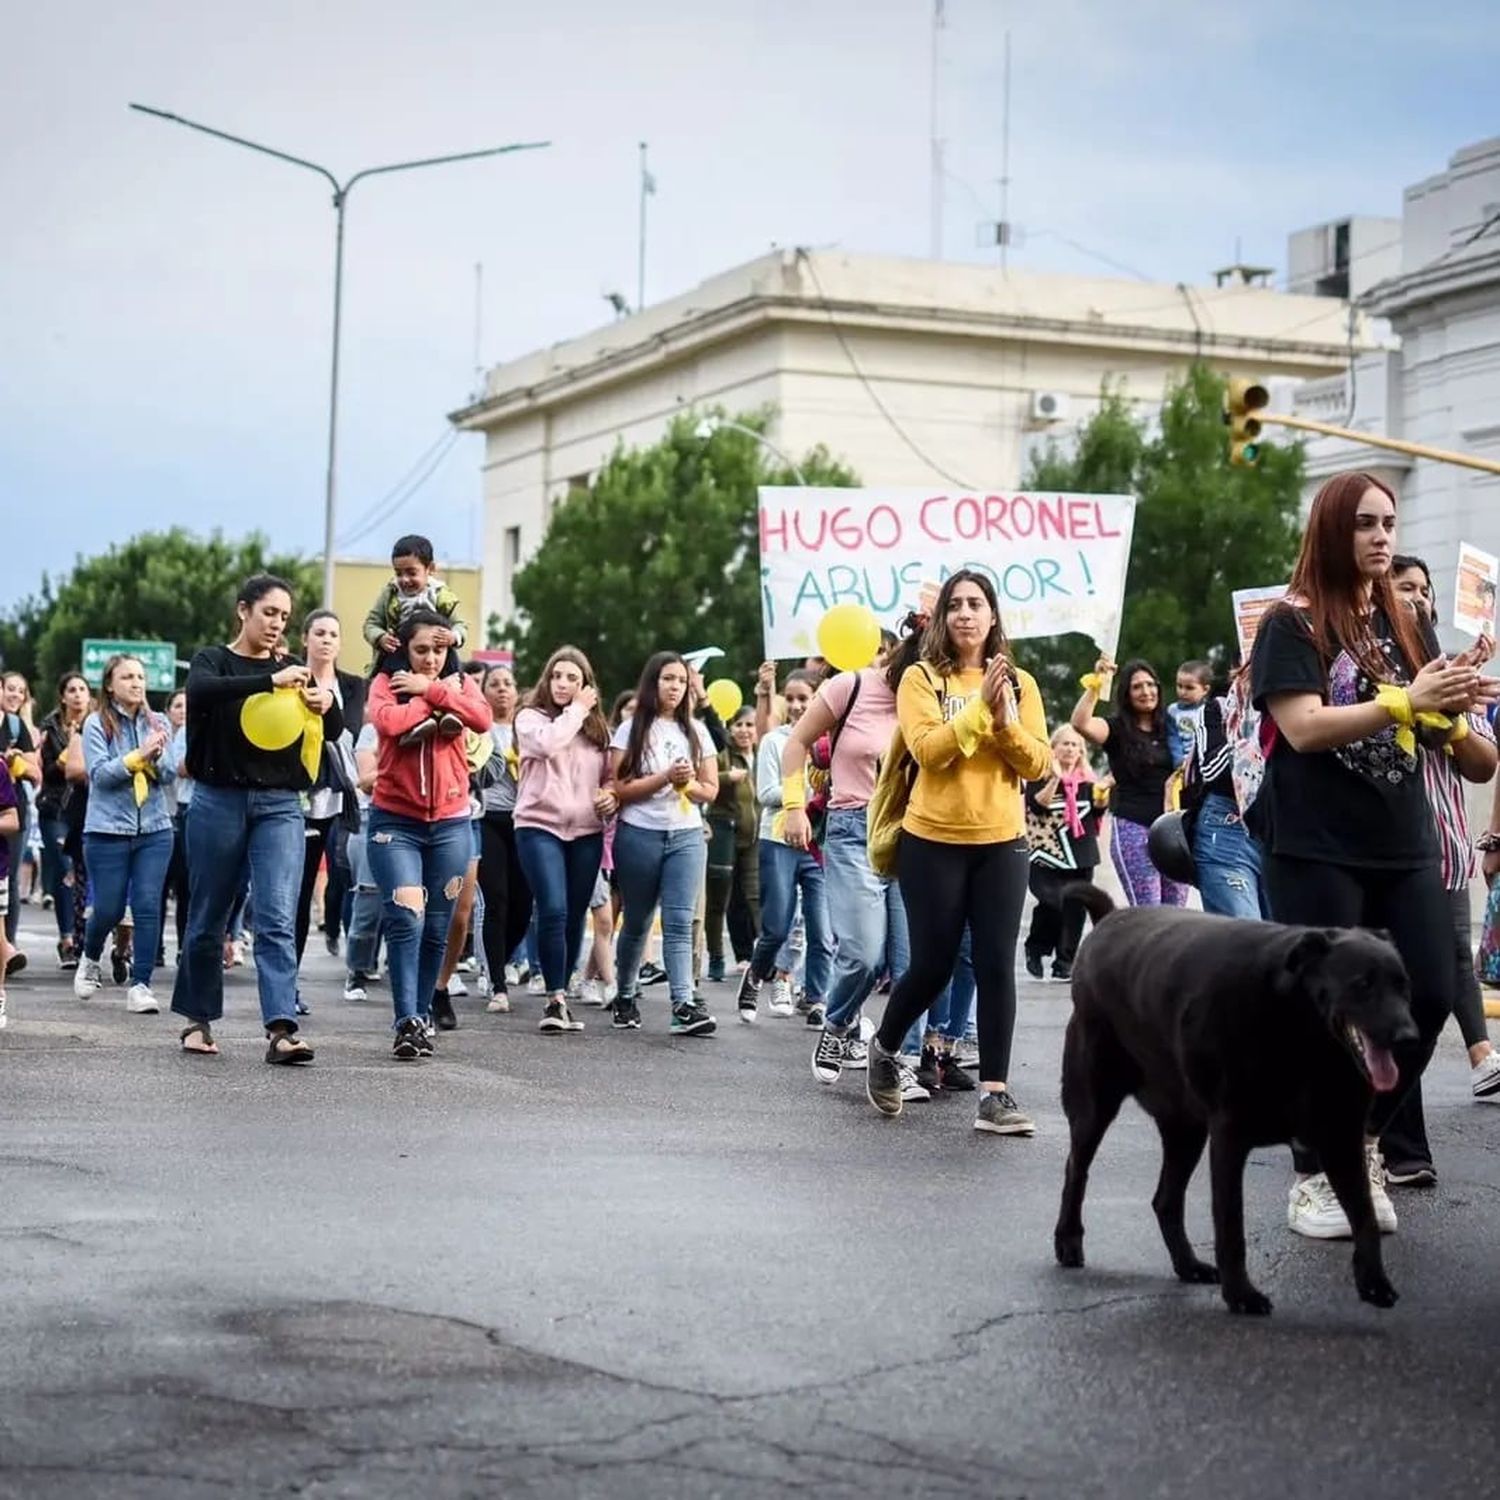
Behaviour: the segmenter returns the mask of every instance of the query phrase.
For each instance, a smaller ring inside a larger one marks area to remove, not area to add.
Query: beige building
[[[484,612],[511,612],[511,578],[545,533],[553,509],[571,486],[586,483],[618,443],[649,445],[678,411],[719,406],[731,414],[769,405],[778,413],[769,436],[793,456],[821,442],[870,484],[1014,488],[1030,444],[1046,434],[1062,435],[1094,409],[1104,377],[1121,380],[1129,398],[1151,407],[1197,354],[1225,371],[1306,380],[1342,369],[1349,356],[1347,315],[1332,298],[1286,295],[1258,286],[1192,287],[1012,271],[989,267],[787,249],[713,277],[691,291],[609,326],[492,369],[483,399],[451,415],[459,428],[485,433]]]

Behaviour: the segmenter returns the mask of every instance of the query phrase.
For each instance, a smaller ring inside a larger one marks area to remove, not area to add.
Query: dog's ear
[[[1369,928],[1370,935],[1382,941],[1394,946],[1394,941],[1392,933],[1387,928]]]
[[[1283,993],[1290,993],[1304,988],[1309,969],[1324,958],[1331,950],[1338,930],[1308,928],[1300,933],[1286,954],[1282,973],[1279,977],[1277,988]]]

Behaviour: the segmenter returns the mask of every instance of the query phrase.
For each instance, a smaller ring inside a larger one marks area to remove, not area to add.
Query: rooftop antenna
[[[940,36],[945,27],[945,0],[934,0],[932,22],[930,101],[930,257],[935,260],[942,259],[943,241],[944,175],[944,142],[939,136]]]

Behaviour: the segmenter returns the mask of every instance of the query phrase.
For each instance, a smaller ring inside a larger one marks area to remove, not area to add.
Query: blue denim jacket
[[[83,728],[83,749],[90,789],[84,832],[132,836],[171,828],[171,816],[161,785],[172,780],[176,769],[165,751],[157,766],[157,778],[148,777],[148,794],[145,803],[137,807],[132,773],[124,764],[125,755],[140,747],[155,727],[167,727],[165,721],[143,708],[134,719],[128,718],[115,706],[119,727],[116,737],[107,736],[98,712],[90,713]]]

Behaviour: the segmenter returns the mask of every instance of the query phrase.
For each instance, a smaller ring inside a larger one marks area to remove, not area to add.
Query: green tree
[[[647,657],[656,650],[718,645],[727,655],[711,672],[748,683],[762,655],[757,486],[796,483],[793,473],[768,459],[764,448],[747,434],[723,426],[705,439],[695,435],[704,415],[699,412],[676,417],[664,438],[648,448],[617,450],[588,487],[566,497],[557,508],[544,542],[513,580],[518,615],[506,627],[523,681],[534,677],[557,645],[572,643],[588,654],[606,694],[633,686]],[[818,447],[797,465],[808,484],[840,487],[859,483],[854,474]],[[762,432],[770,413],[762,411],[734,419]]]
[[[310,607],[321,597],[320,565],[289,553],[272,553],[266,538],[257,533],[231,543],[217,533],[205,540],[179,527],[168,531],[142,533],[91,558],[80,558],[71,573],[55,586],[44,577],[40,595],[15,606],[0,629],[6,659],[38,680],[37,697],[45,703],[49,696],[46,684],[79,663],[82,640],[91,636],[173,641],[181,656],[231,635],[236,589],[247,576],[260,571],[273,572],[291,582],[296,608]]]
[[[1231,467],[1222,415],[1225,380],[1199,364],[1168,392],[1153,432],[1133,414],[1120,389],[1106,385],[1099,410],[1083,425],[1070,452],[1054,444],[1034,457],[1021,489],[1134,494],[1138,496],[1118,660],[1142,656],[1169,682],[1180,661],[1207,658],[1223,675],[1237,650],[1230,592],[1286,580],[1299,547],[1303,457],[1301,445],[1265,445],[1258,468]],[[1023,642],[1017,650],[1042,685],[1051,723],[1067,715],[1078,698],[1077,677],[1091,666],[1097,651],[1084,637],[1071,635]]]

